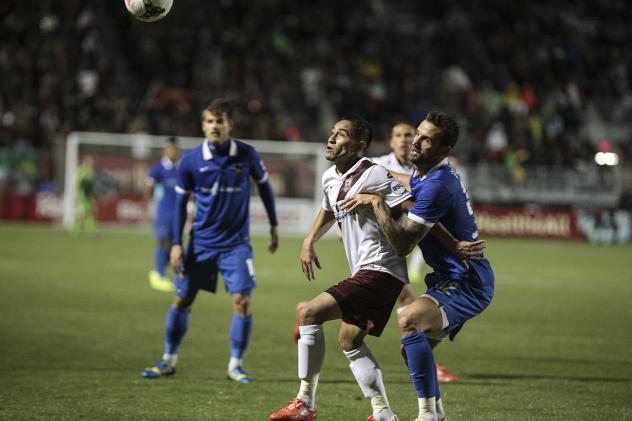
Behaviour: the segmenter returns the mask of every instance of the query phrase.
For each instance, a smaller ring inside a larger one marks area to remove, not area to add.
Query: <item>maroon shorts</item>
[[[387,273],[374,270],[360,270],[352,277],[348,278],[329,288],[325,291],[335,298],[342,312],[342,321],[357,326],[371,335],[380,336],[391,315],[392,310],[404,284],[398,279]]]

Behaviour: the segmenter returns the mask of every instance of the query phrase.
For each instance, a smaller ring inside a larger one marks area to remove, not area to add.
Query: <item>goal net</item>
[[[97,179],[96,219],[101,222],[145,226],[151,221],[150,201],[144,195],[146,178],[150,168],[161,157],[162,149],[166,144],[168,137],[142,134],[121,134],[90,132],[73,132],[68,135],[66,147],[64,198],[63,209],[63,223],[66,228],[71,226],[75,211],[75,176],[82,157],[88,154],[94,156]],[[287,142],[260,140],[242,140],[258,149],[269,173],[269,179],[276,196],[277,214],[281,231],[290,234],[305,234],[311,226],[315,215],[321,205],[322,197],[321,176],[330,164],[323,158],[323,145],[304,142]],[[268,233],[269,227],[267,215],[260,198],[253,198],[250,203],[251,229],[253,233]],[[177,146],[183,152],[201,143],[201,138],[177,137]],[[257,189],[253,184],[251,194],[258,195]]]

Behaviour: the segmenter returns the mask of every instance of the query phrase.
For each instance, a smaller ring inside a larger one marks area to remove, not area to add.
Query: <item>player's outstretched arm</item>
[[[315,242],[319,239],[331,228],[335,221],[334,213],[321,208],[316,218],[310,231],[303,241],[300,258],[302,271],[308,280],[310,281],[315,279],[313,264],[315,264],[318,269],[322,269],[315,250]]]
[[[362,193],[346,199],[340,202],[339,206],[350,212],[360,206],[372,206],[375,215],[378,223],[388,239],[397,254],[401,256],[405,256],[410,253],[413,249],[430,230],[431,228],[407,219],[405,226],[400,225],[391,215],[391,210],[380,196]]]

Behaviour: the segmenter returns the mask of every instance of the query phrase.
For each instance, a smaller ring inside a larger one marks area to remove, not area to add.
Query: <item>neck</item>
[[[338,160],[335,165],[336,165],[336,169],[338,173],[343,174],[346,172],[362,158],[357,156],[353,156],[348,158]]]
[[[444,160],[447,156],[443,156],[435,160],[431,161],[433,162],[415,164],[416,169],[419,175],[423,177],[424,176],[434,167]]]
[[[397,161],[403,166],[409,167],[413,164],[406,158],[402,158],[399,156],[395,155]]]

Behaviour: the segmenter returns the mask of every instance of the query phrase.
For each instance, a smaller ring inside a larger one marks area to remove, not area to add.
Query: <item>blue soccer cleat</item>
[[[241,367],[237,367],[236,369],[230,370],[227,371],[227,378],[231,380],[233,380],[237,382],[247,384],[247,383],[251,383],[253,380]]]
[[[176,370],[175,366],[171,365],[166,361],[161,359],[161,360],[154,364],[154,366],[148,368],[141,372],[141,377],[149,379],[154,379],[165,376],[171,376],[175,374]]]

